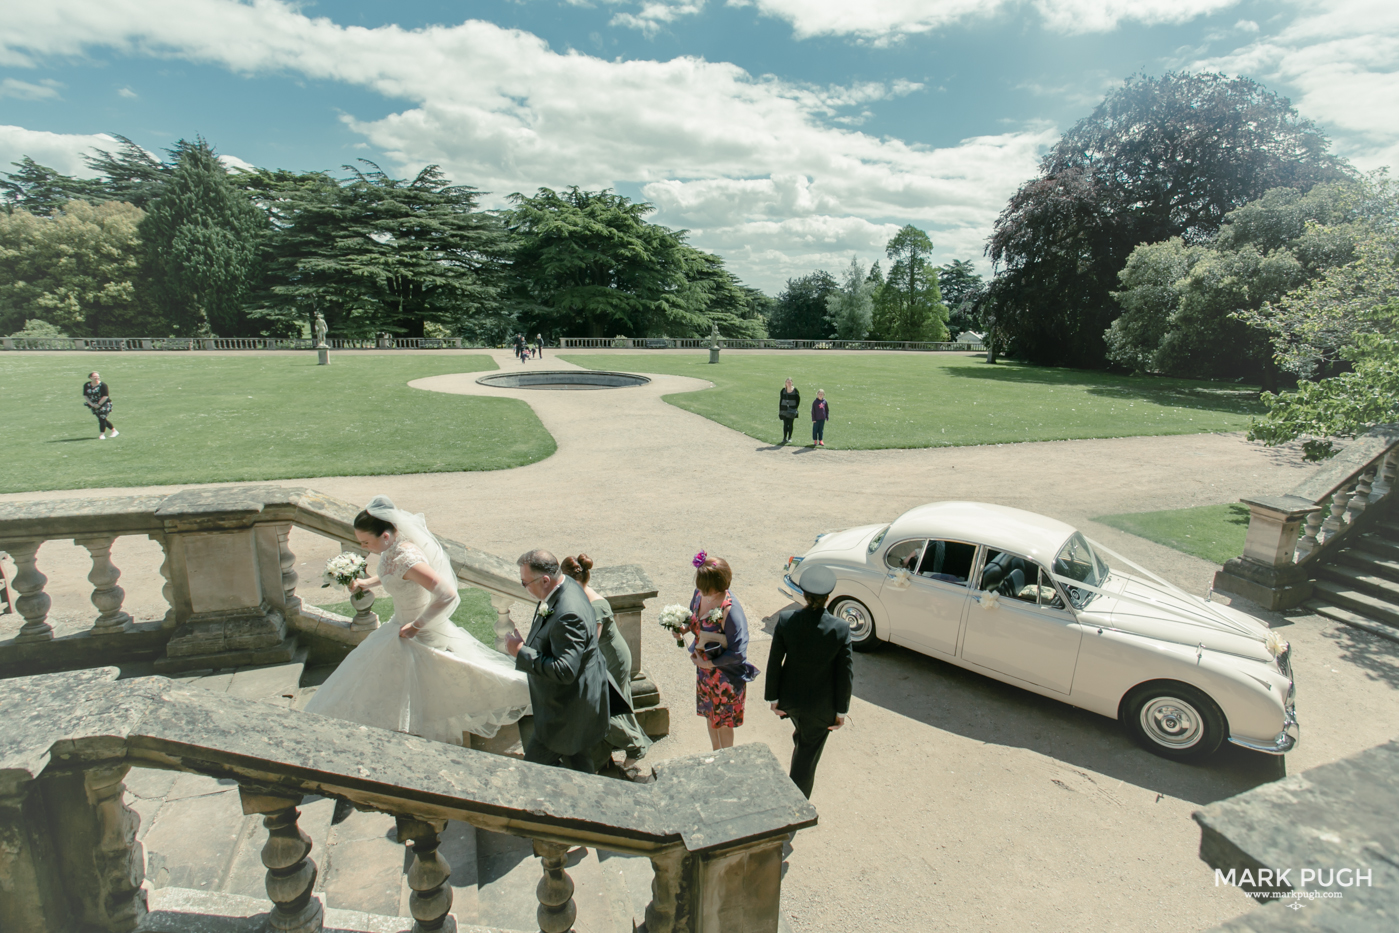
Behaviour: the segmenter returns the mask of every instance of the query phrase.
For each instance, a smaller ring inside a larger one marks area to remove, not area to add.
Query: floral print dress
[[[705,717],[710,728],[739,727],[743,724],[747,682],[755,679],[759,671],[745,660],[748,637],[746,618],[740,606],[727,591],[720,608],[724,617],[718,622],[698,617],[702,595],[696,589],[691,602],[690,632],[696,635],[715,634],[723,637],[724,651],[712,659],[715,666],[707,670],[696,667],[696,693],[697,715]]]

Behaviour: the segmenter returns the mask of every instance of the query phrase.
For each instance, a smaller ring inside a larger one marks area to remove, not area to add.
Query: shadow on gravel
[[[1118,722],[1029,692],[894,645],[886,645],[876,652],[855,655],[855,695],[866,701],[931,726],[983,742],[1032,750],[1058,761],[1180,799],[1204,805],[1286,776],[1284,758],[1248,751],[1226,743],[1209,761],[1195,766],[1171,762],[1140,749],[1126,736]]]
[[[1324,632],[1323,637],[1335,643],[1342,659],[1364,672],[1368,679],[1384,684],[1393,689],[1399,689],[1399,644],[1362,630],[1336,623],[1333,630]],[[1312,616],[1319,624],[1330,621]]]

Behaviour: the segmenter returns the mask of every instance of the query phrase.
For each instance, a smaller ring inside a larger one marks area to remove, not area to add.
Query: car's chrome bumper
[[[1284,754],[1295,748],[1299,740],[1300,732],[1294,708],[1290,706],[1285,709],[1284,726],[1283,730],[1277,734],[1271,743],[1229,736],[1229,741],[1233,744],[1259,752],[1278,755]]]
[[[798,585],[793,582],[789,573],[784,575],[783,580],[785,585],[779,586],[779,590],[783,595],[792,600],[799,603],[804,600],[804,593]]]

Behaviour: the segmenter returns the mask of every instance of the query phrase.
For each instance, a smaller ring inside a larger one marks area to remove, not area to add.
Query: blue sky
[[[1131,73],[1210,69],[1251,76],[1292,100],[1332,136],[1337,150],[1364,169],[1393,164],[1399,144],[1399,4],[1369,0],[801,0],[330,0],[301,4],[270,0],[33,0],[10,3],[0,30],[0,165],[26,154],[65,171],[82,173],[81,154],[117,132],[153,151],[201,134],[233,162],[294,169],[329,169],[365,157],[403,175],[436,161],[456,180],[488,190],[494,207],[509,193],[550,186],[610,187],[658,205],[657,221],[690,230],[693,243],[722,255],[744,280],[776,294],[787,277],[880,258],[884,242],[905,222],[930,231],[940,260],[976,260],[997,213],[1053,140]]]

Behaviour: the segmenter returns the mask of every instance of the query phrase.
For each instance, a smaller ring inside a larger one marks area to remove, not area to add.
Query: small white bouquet
[[[1265,639],[1265,645],[1270,654],[1275,658],[1280,656],[1285,652],[1289,650],[1289,643],[1285,640],[1274,630],[1270,630]]]
[[[678,647],[684,647],[683,634],[689,631],[690,627],[691,614],[688,607],[676,604],[664,606],[660,612],[658,621],[661,627],[670,632],[675,639]]]
[[[343,552],[328,561],[323,576],[323,587],[328,587],[334,584],[349,587],[354,580],[363,576],[367,563],[365,557],[349,552]]]
[[[910,571],[905,568],[900,568],[891,576],[889,584],[892,588],[900,590],[906,589],[911,585],[912,575]]]

